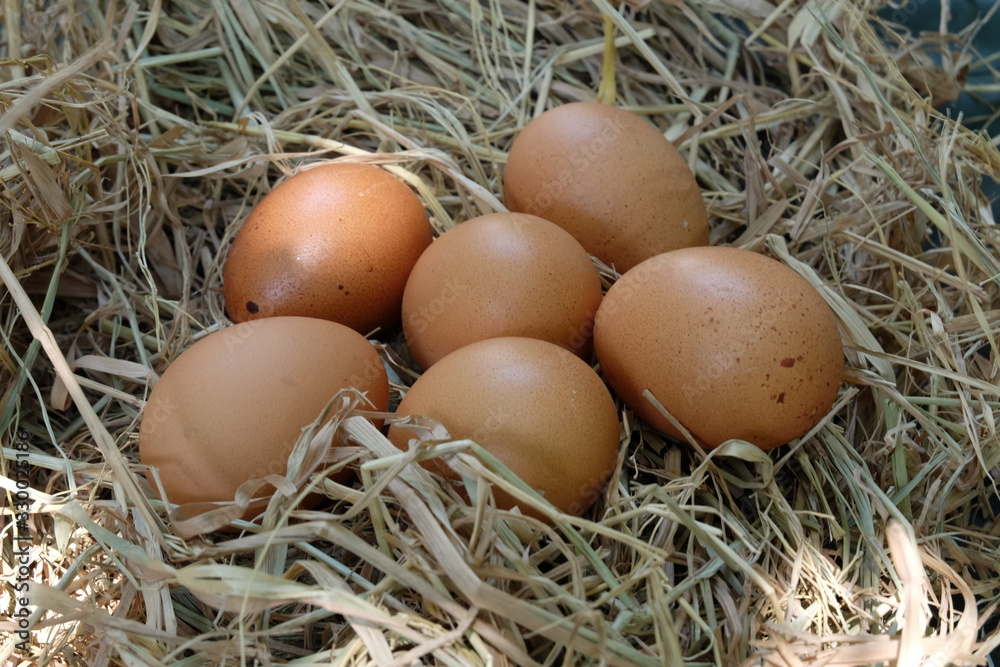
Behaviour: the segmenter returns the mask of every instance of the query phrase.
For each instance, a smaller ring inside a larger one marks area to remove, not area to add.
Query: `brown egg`
[[[667,251],[685,247],[707,245],[709,228],[701,191],[690,168],[668,139],[648,121],[626,110],[602,103],[569,103],[546,111],[523,127],[510,149],[504,174],[504,199],[509,210],[537,215],[567,229],[587,251],[623,273],[645,259]]]
[[[727,247],[702,247],[672,251],[643,262],[621,277],[608,292],[595,318],[594,346],[605,377],[618,395],[639,417],[663,432],[680,439],[681,434],[642,394],[647,388],[700,443],[713,448],[731,438],[742,439],[768,450],[805,434],[827,414],[836,398],[843,373],[843,350],[835,315],[816,289],[796,272],[777,261],[753,252]]]
[[[227,314],[236,323],[269,316],[293,315],[320,318],[342,323],[366,335],[378,328],[389,328],[398,323],[402,295],[411,268],[431,241],[432,234],[425,208],[411,189],[384,170],[365,164],[331,163],[300,172],[284,181],[258,203],[234,239],[224,266],[224,292]]]
[[[590,353],[593,319],[602,297],[601,282],[589,255],[568,232],[548,221],[527,214],[499,213],[468,220],[447,231],[426,250],[411,271],[402,302],[403,328],[414,359],[425,369],[452,351],[473,342],[493,337],[518,336],[542,339],[564,347],[581,356]]]
[[[605,385],[589,365],[565,349],[548,342],[529,338],[494,338],[469,344],[438,361],[415,382],[399,404],[397,416],[420,415],[439,420],[454,439],[472,438],[565,513],[581,514],[599,497],[615,467],[619,448],[619,426],[614,402]],[[414,432],[393,424],[387,437],[400,449],[406,450]],[[497,506],[508,510],[516,504],[513,497],[494,489]],[[443,462],[431,460],[428,467],[451,479],[458,478]]]
[[[169,501],[178,504],[213,501],[233,501],[237,489],[243,482],[271,474],[285,474],[288,457],[304,427],[310,424],[340,389],[352,387],[365,393],[377,411],[388,409],[388,383],[386,371],[375,349],[364,337],[346,326],[320,319],[282,316],[238,324],[210,333],[182,353],[166,370],[151,392],[143,413],[139,436],[139,452],[142,463],[156,469]],[[248,519],[261,511],[267,502],[256,502],[245,515]],[[151,472],[148,477],[156,489]]]

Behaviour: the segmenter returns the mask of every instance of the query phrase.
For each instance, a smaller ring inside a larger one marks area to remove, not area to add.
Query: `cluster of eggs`
[[[258,203],[233,241],[224,268],[224,298],[233,325],[200,339],[170,365],[148,399],[139,435],[140,457],[171,502],[227,501],[245,481],[283,472],[294,441],[335,393],[348,387],[361,391],[374,411],[388,411],[389,387],[385,366],[365,335],[402,326],[408,348],[423,372],[402,398],[394,417],[417,415],[437,419],[454,438],[472,438],[561,510],[579,514],[592,504],[616,466],[620,445],[618,414],[611,391],[648,424],[677,439],[688,438],[709,449],[735,437],[769,449],[803,435],[830,410],[840,385],[843,357],[836,319],[817,289],[787,266],[757,253],[707,244],[709,226],[701,192],[691,169],[664,135],[638,115],[607,105],[575,102],[545,112],[525,126],[511,146],[504,176],[505,212],[466,220],[434,239],[427,213],[414,191],[383,169],[363,164],[333,161],[286,179]],[[417,433],[395,418],[386,435],[401,450],[410,446]],[[622,274],[606,294],[591,255]],[[497,506],[511,508],[516,500],[496,491]],[[455,477],[449,467],[427,463],[444,476]],[[602,376],[586,360],[595,353]]]

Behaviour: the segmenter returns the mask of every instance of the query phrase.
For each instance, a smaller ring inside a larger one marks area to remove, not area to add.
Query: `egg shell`
[[[581,102],[552,107],[529,122],[519,133],[510,148],[504,173],[504,201],[509,210],[533,214],[553,222],[569,231],[589,252],[622,273],[649,257],[675,249],[709,244],[709,228],[702,193],[689,166],[668,139],[648,121],[628,111],[605,104]]]
[[[314,318],[281,316],[233,325],[212,333],[194,343],[172,362],[152,390],[143,412],[139,435],[140,462],[156,469],[170,503],[232,501],[239,486],[248,480],[286,472],[288,457],[303,429],[316,419],[338,391],[350,387],[365,393],[374,410],[387,411],[389,391],[387,373],[376,350],[364,337],[344,325]],[[264,508],[266,501],[253,502],[244,517],[251,518]],[[146,476],[156,486],[151,471]]]
[[[421,376],[406,393],[397,410],[397,416],[420,415],[439,420],[454,439],[473,439],[564,512],[581,515],[600,496],[615,466],[619,449],[619,426],[614,400],[596,372],[585,362],[560,346],[536,339],[515,337],[490,339],[469,344],[444,357]],[[389,429],[388,438],[400,449],[406,450],[414,432],[394,424]],[[431,460],[424,465],[450,479],[459,477],[441,461]],[[511,510],[516,500],[494,487],[494,495],[498,507]],[[523,508],[526,514],[537,516],[533,511]]]
[[[714,447],[734,437],[768,450],[805,434],[827,414],[836,398],[843,374],[843,349],[835,315],[818,291],[806,280],[781,262],[750,251],[727,247],[702,247],[672,251],[643,262],[621,277],[608,292],[596,316],[594,342],[602,372],[615,392],[641,419],[679,440],[682,435],[642,394],[647,388],[702,445]]]
[[[526,214],[498,213],[467,220],[444,233],[424,252],[412,270],[403,297],[402,320],[408,346],[418,364],[425,370],[449,353],[472,342],[495,337],[520,336],[548,340],[584,357],[591,351],[593,318],[602,298],[601,282],[590,256],[570,234],[551,222]]]
[[[340,322],[366,335],[378,328],[387,329],[398,324],[403,291],[414,263],[431,242],[432,232],[425,209],[416,194],[406,185],[379,167],[350,163],[329,163],[300,172],[279,184],[257,204],[237,234],[229,250],[222,276],[227,315],[236,323],[271,316],[305,316]]]

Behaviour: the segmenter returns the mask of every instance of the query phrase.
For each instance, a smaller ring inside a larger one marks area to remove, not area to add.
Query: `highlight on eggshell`
[[[258,203],[237,233],[228,252],[223,271],[223,288],[227,315],[236,323],[268,316],[294,315],[320,318],[342,323],[364,334],[398,325],[403,292],[411,268],[432,240],[432,230],[422,202],[408,186],[379,167],[358,163],[332,162],[303,170],[284,180]]]
[[[683,434],[643,394],[647,389],[701,445],[712,448],[730,439],[741,439],[770,450],[805,434],[827,415],[837,398],[844,367],[844,355],[836,316],[819,292],[807,280],[786,265],[758,253],[729,247],[699,247],[672,251],[647,260],[623,275],[609,290],[595,318],[594,344],[601,370],[618,397],[644,421],[674,438],[683,439]]]

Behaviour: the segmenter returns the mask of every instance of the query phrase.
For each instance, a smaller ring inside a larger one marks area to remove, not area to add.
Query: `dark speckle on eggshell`
[[[398,324],[402,294],[411,268],[432,240],[432,231],[422,202],[409,187],[380,167],[355,163],[329,163],[301,171],[278,185],[256,206],[233,241],[223,269],[223,290],[229,316],[239,323],[258,313],[246,305],[250,300],[267,316],[293,315],[312,317],[340,322],[362,333]],[[345,299],[350,293],[360,298]]]
[[[714,447],[731,438],[744,439],[766,449],[781,445],[809,431],[830,409],[836,398],[843,371],[843,349],[835,315],[818,291],[800,275],[783,264],[758,253],[727,247],[699,247],[676,250],[645,261],[622,276],[609,290],[595,318],[594,347],[607,380],[619,396],[642,419],[677,439],[681,434],[642,394],[648,388],[672,415],[705,446]]]

